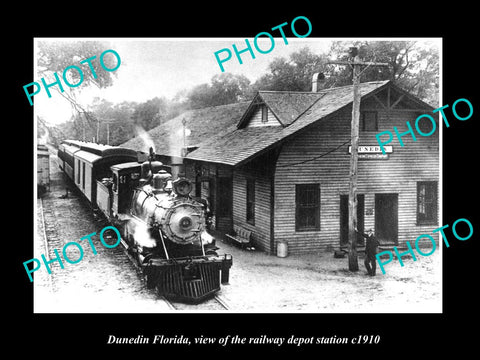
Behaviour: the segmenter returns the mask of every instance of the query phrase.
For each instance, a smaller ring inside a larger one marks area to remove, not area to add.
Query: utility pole
[[[100,123],[100,119],[97,118],[97,125],[96,138],[96,142],[99,143],[99,133]]]
[[[361,73],[365,70],[361,71],[361,67],[378,66],[388,66],[388,63],[365,62],[361,61],[356,47],[349,48],[349,54],[353,61],[334,61],[328,62],[329,64],[344,65],[349,65],[353,70],[353,101],[351,127],[351,154],[350,161],[349,184],[348,219],[348,262],[350,271],[359,271],[358,262],[356,236],[355,229],[357,225],[357,180],[358,158],[359,121],[360,115],[360,108],[361,96],[359,91],[360,77]]]
[[[184,118],[182,119],[183,131],[183,147],[186,148],[186,119]]]
[[[109,118],[102,119],[98,118],[97,119],[97,143],[99,143],[100,125],[100,121],[101,119],[102,123],[106,124],[106,142],[108,146],[109,144],[110,131],[109,127],[110,124],[115,122],[115,119]]]

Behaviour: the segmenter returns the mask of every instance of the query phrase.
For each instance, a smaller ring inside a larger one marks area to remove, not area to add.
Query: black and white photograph
[[[32,6],[22,20],[14,13],[14,33],[5,48],[6,72],[15,77],[4,107],[10,109],[4,139],[6,153],[4,177],[10,181],[4,192],[15,200],[4,200],[7,221],[15,236],[4,236],[4,253],[15,276],[15,288],[3,291],[16,305],[4,326],[16,356],[106,356],[204,357],[291,354],[301,358],[353,355],[358,358],[399,353],[422,357],[448,351],[466,351],[476,345],[474,329],[478,243],[477,175],[478,75],[471,8],[456,4],[423,11],[418,4],[337,4],[333,3],[265,5],[203,4],[173,7],[131,4],[124,14],[113,3],[105,13],[98,4],[78,5],[74,12],[65,3],[60,17],[52,5]]]
[[[286,38],[264,35],[251,41],[235,38],[35,39],[37,82],[32,89],[37,123],[37,236],[35,240],[36,260],[26,266],[27,276],[34,276],[34,312],[169,312],[174,311],[358,313],[440,312],[442,307],[442,268],[440,232],[441,186],[439,106],[442,42],[437,38],[378,38],[350,39]]]

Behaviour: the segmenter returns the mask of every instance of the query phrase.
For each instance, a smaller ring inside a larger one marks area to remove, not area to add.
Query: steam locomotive
[[[190,196],[192,184],[188,179],[182,178],[173,179],[168,167],[157,161],[152,147],[146,161],[139,162],[137,152],[124,148],[72,140],[67,140],[60,145],[58,151],[59,166],[83,194],[95,210],[99,212],[121,232],[123,245],[142,271],[148,288],[157,288],[159,294],[166,297],[191,302],[200,302],[220,290],[220,284],[229,284],[229,270],[232,265],[232,256],[228,254],[218,255],[214,239],[208,232],[210,217],[208,201]]]

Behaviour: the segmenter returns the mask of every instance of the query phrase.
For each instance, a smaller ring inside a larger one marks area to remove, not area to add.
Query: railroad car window
[[[378,131],[378,115],[377,111],[364,111],[361,113],[360,126],[361,130],[364,131]]]
[[[85,164],[83,161],[82,166],[82,188],[85,189]]]
[[[113,183],[112,190],[115,192],[117,192],[117,176],[114,172],[113,175]]]
[[[417,225],[428,225],[437,223],[437,181],[426,181],[424,182],[417,182]]]
[[[80,184],[80,160],[77,160],[76,179],[76,183],[79,184]]]
[[[246,190],[246,221],[254,226],[255,222],[255,180],[253,179],[247,179]]]
[[[296,231],[311,231],[320,230],[320,184],[296,184],[296,196],[295,200],[296,204],[295,219],[296,219],[295,223]]]

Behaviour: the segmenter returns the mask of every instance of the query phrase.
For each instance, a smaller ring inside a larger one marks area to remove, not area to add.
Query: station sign
[[[383,146],[385,154],[382,151],[381,147],[377,145],[361,145],[363,146],[358,146],[358,159],[387,159],[389,158],[389,154],[393,152],[393,146]],[[351,146],[349,146],[348,151],[348,153],[351,153]]]

